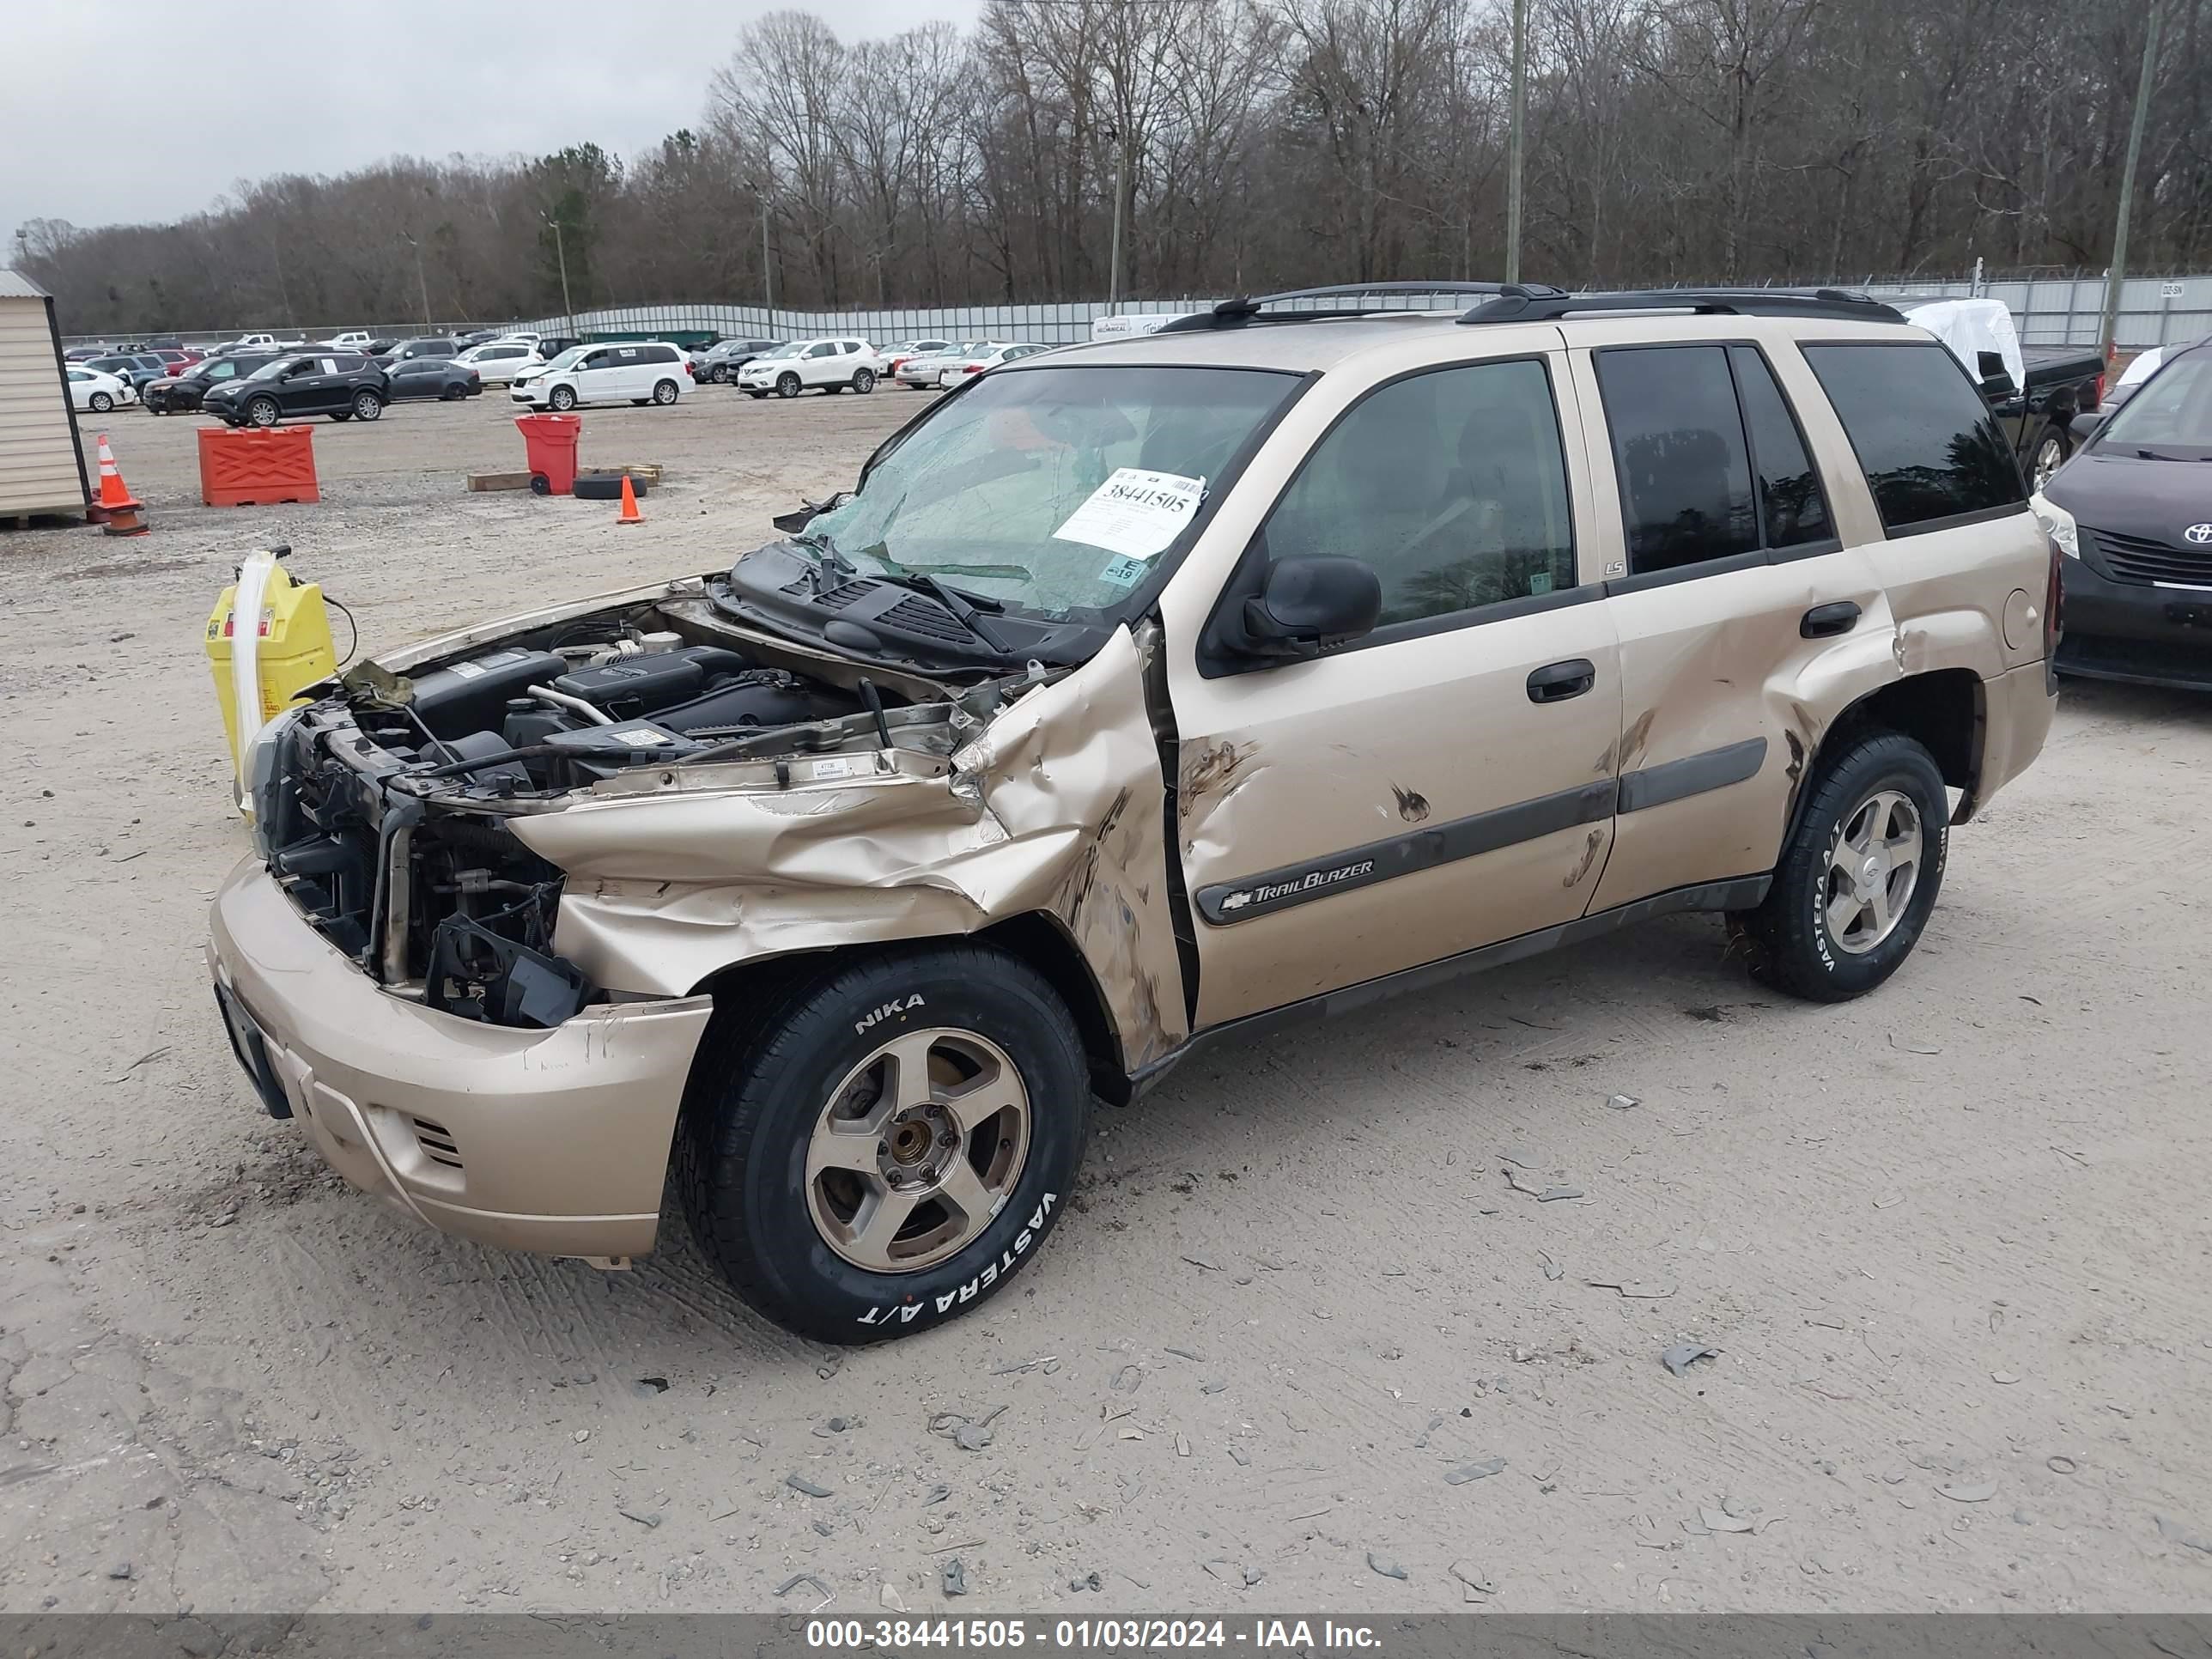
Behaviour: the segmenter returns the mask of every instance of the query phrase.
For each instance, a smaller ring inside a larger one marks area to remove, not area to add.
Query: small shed
[[[52,298],[15,270],[0,269],[0,520],[40,514],[84,515],[94,496],[70,393]]]

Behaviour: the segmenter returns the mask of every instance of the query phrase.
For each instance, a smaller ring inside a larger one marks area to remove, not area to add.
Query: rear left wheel
[[[856,394],[866,395],[872,392],[876,384],[876,377],[873,372],[866,368],[862,368],[855,372],[851,383],[852,389]]]
[[[364,422],[374,422],[380,418],[384,405],[382,400],[372,391],[363,390],[356,394],[353,401],[352,412],[356,417]]]
[[[1862,739],[1819,775],[1802,818],[1783,853],[1765,900],[1753,910],[1730,913],[1730,934],[1747,951],[1754,977],[1810,1000],[1840,1001],[1872,991],[1900,966],[1923,931],[1940,890],[1946,858],[1948,802],[1941,773],[1925,747],[1904,735],[1883,732]]]
[[[787,1329],[842,1345],[878,1340],[932,1324],[988,1299],[1032,1256],[1063,1209],[1084,1149],[1090,1094],[1083,1050],[1070,1015],[1049,986],[1023,961],[983,946],[960,945],[906,950],[852,961],[793,988],[764,1017],[734,1006],[719,1012],[697,1060],[686,1103],[679,1180],[691,1221],[703,1245],[747,1303]]]

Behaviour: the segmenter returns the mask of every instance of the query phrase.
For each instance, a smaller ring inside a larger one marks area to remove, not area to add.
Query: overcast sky
[[[0,102],[0,260],[14,251],[14,228],[30,217],[63,218],[80,226],[173,220],[204,210],[240,179],[276,173],[337,173],[392,155],[541,154],[588,140],[626,158],[700,117],[711,71],[728,58],[742,24],[779,6],[775,0],[319,0],[284,7],[246,0],[19,0],[5,29],[14,64]],[[972,23],[978,0],[824,0],[812,7],[848,42],[938,18]]]

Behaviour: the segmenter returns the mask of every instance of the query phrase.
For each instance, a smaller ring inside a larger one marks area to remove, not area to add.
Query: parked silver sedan
[[[991,350],[1002,342],[972,341],[947,348],[945,351],[912,356],[898,364],[894,377],[900,385],[912,390],[939,390],[945,369],[972,359],[972,355]]]

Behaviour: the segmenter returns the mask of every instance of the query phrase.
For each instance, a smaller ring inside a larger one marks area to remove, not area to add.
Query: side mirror
[[[2075,415],[2068,423],[2069,432],[2077,444],[2086,444],[2094,438],[2107,417],[2101,412],[2085,412]]]
[[[1382,603],[1379,580],[1371,568],[1358,560],[1342,556],[1288,558],[1271,564],[1261,593],[1245,601],[1243,617],[1245,648],[1253,654],[1270,658],[1303,659],[1370,633],[1379,621]]]

